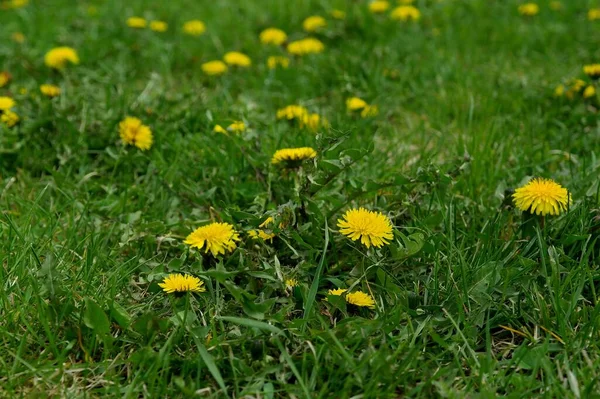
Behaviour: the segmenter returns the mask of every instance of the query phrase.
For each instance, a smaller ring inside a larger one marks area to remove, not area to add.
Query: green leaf
[[[92,329],[103,341],[107,345],[110,341],[110,322],[104,310],[95,302],[89,298],[85,298],[85,308],[83,320],[86,326]]]
[[[218,318],[224,321],[228,321],[235,324],[256,328],[260,330],[271,332],[277,334],[284,333],[281,329],[267,323],[255,320],[236,317],[222,316]]]
[[[110,317],[120,326],[124,329],[127,329],[131,324],[131,316],[127,312],[120,304],[116,302],[112,302],[110,306]]]

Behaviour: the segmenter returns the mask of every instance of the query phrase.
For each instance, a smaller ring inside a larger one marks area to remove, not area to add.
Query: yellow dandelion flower
[[[328,290],[328,295],[338,296],[342,296],[343,294],[347,292],[347,289],[339,288],[337,289],[332,289]]]
[[[246,130],[246,126],[244,122],[240,121],[235,121],[227,127],[227,130],[236,133],[241,133],[245,131]]]
[[[289,105],[277,111],[277,119],[284,119],[291,120],[296,119],[301,120],[304,116],[308,115],[308,110],[304,107],[297,105]]]
[[[585,65],[583,68],[584,73],[589,77],[593,79],[597,79],[600,78],[600,64],[591,64],[589,65]]]
[[[7,72],[3,71],[4,72],[0,72],[0,88],[1,88],[7,85],[11,79],[11,75]]]
[[[184,23],[183,28],[184,33],[185,33],[192,36],[199,36],[203,34],[206,30],[205,24],[202,21],[198,20],[191,20]]]
[[[600,20],[600,8],[589,9],[587,16],[590,21]]]
[[[306,128],[312,130],[316,130],[320,127],[321,123],[321,118],[319,114],[314,113],[312,114],[307,114],[303,116],[302,117],[299,121],[299,126],[302,128]]]
[[[420,19],[421,15],[420,11],[416,7],[408,5],[404,5],[395,8],[390,15],[391,19],[395,20],[404,21],[417,21]]]
[[[299,40],[288,43],[287,50],[290,54],[297,55],[303,55],[320,53],[324,51],[325,47],[323,43],[317,39],[313,38],[307,38]]]
[[[251,59],[247,55],[240,52],[232,51],[233,52],[228,52],[224,55],[223,59],[225,63],[231,66],[244,67],[249,67],[251,64]]]
[[[267,65],[269,69],[275,69],[279,66],[282,68],[288,68],[289,64],[289,58],[281,56],[269,56],[267,60]]]
[[[288,289],[290,290],[297,286],[299,284],[297,280],[293,278],[288,278],[290,279],[286,279],[285,282],[286,289]]]
[[[528,211],[533,214],[542,215],[557,215],[566,210],[571,201],[568,190],[552,180],[541,178],[535,178],[524,186],[516,189],[513,195],[516,207],[523,211]]]
[[[184,242],[194,248],[202,249],[205,246],[205,253],[211,252],[214,257],[220,254],[225,254],[225,252],[232,252],[236,247],[235,241],[240,241],[239,236],[231,224],[215,222],[198,228],[188,235]]]
[[[16,125],[20,120],[19,116],[15,113],[9,110],[6,110],[0,114],[0,121],[8,127],[10,128]]]
[[[282,45],[287,39],[287,34],[283,30],[276,28],[267,28],[260,33],[259,38],[262,44]]]
[[[366,105],[361,112],[361,117],[364,118],[374,117],[374,116],[378,115],[379,111],[377,105]]]
[[[258,238],[263,240],[264,241],[272,241],[272,240],[275,236],[276,235],[272,233],[268,233],[263,230],[257,229],[259,230],[253,229],[248,232],[249,236],[253,239],[257,239]]]
[[[18,43],[23,43],[26,39],[23,33],[19,32],[13,32],[11,36],[12,40]]]
[[[126,22],[127,25],[132,28],[137,29],[142,29],[146,27],[147,25],[147,20],[141,17],[132,16],[134,17],[129,17]]]
[[[153,141],[153,136],[150,128],[142,123],[140,119],[133,117],[127,117],[122,121],[120,122],[119,127],[121,140],[126,144],[135,146],[142,150],[147,150],[151,148]]]
[[[152,31],[159,32],[164,32],[168,30],[168,25],[166,22],[158,20],[153,20],[155,21],[151,21],[149,26]]]
[[[222,61],[218,60],[214,60],[202,64],[201,67],[202,70],[205,74],[213,76],[218,75],[224,74],[227,70],[228,68],[226,64]]]
[[[289,148],[281,149],[276,151],[272,158],[271,163],[274,164],[286,163],[286,167],[292,167],[299,166],[303,161],[314,158],[318,155],[313,148],[307,147],[302,147],[300,148]]]
[[[556,87],[554,91],[554,96],[556,97],[560,97],[564,95],[565,91],[565,86],[561,84]]]
[[[227,130],[222,127],[222,126],[217,124],[213,129],[213,132],[217,133],[228,134]]]
[[[351,97],[346,100],[346,107],[348,111],[353,111],[360,110],[362,109],[368,105],[365,101],[358,97]]]
[[[518,11],[521,15],[526,16],[534,16],[538,14],[539,12],[539,6],[535,3],[526,3],[524,4],[523,4],[518,7]]]
[[[550,8],[555,11],[558,11],[562,9],[562,3],[559,1],[551,1],[550,4]]]
[[[304,30],[308,32],[313,32],[318,30],[327,26],[327,22],[326,21],[323,17],[319,16],[310,16],[304,20],[302,25]]]
[[[366,293],[359,290],[360,291],[355,291],[347,294],[345,298],[348,303],[356,306],[363,307],[367,307],[371,309],[375,309],[375,301],[371,295]]]
[[[346,13],[343,11],[338,9],[334,9],[330,11],[330,13],[331,17],[338,20],[344,20],[346,17]]]
[[[51,49],[45,55],[45,63],[48,67],[56,69],[61,69],[65,67],[67,63],[71,63],[77,65],[80,61],[77,52],[73,48],[64,46]]]
[[[190,275],[176,274],[171,274],[164,278],[163,282],[158,284],[162,288],[164,292],[169,293],[199,292],[206,292],[203,281],[196,277]]]
[[[375,1],[370,2],[368,7],[370,12],[373,13],[382,13],[386,12],[389,8],[391,4],[387,1],[383,0],[375,0]]]
[[[9,110],[15,106],[16,104],[14,100],[10,97],[2,96],[0,96],[0,111],[4,111]]]
[[[40,86],[40,90],[42,94],[48,97],[55,97],[61,94],[61,89],[57,86],[49,84],[44,84]]]
[[[340,229],[340,233],[355,241],[360,238],[361,242],[368,248],[372,245],[379,248],[390,243],[388,241],[393,239],[392,224],[389,218],[382,213],[367,210],[362,207],[358,209],[350,209],[343,215],[343,219],[338,219],[337,225]]]
[[[594,86],[592,85],[588,85],[583,92],[583,98],[588,99],[594,97],[596,94],[596,90]]]

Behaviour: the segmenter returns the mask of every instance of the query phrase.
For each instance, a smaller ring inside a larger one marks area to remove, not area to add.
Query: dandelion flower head
[[[222,61],[220,60],[214,60],[202,64],[201,67],[202,70],[205,74],[213,76],[218,75],[224,74],[227,70],[228,68],[226,64]]]
[[[18,43],[23,43],[26,39],[23,33],[19,32],[13,32],[11,36],[12,40]]]
[[[358,97],[351,97],[346,100],[346,106],[347,110],[352,111],[360,110],[367,106],[367,102]]]
[[[372,13],[383,13],[387,11],[389,9],[390,5],[388,1],[382,0],[376,0],[369,3],[369,11]]]
[[[327,26],[327,22],[326,21],[323,17],[319,16],[310,16],[304,20],[302,25],[304,30],[308,32],[313,32],[318,30]]]
[[[287,34],[283,30],[276,28],[267,28],[260,33],[259,38],[262,44],[282,45],[287,39]]]
[[[337,225],[340,229],[340,233],[355,241],[359,239],[368,248],[372,245],[376,247],[381,247],[384,245],[389,244],[389,240],[393,240],[392,225],[390,219],[382,213],[368,210],[361,208],[355,209],[350,209],[344,214],[342,219],[338,219]]]
[[[176,274],[171,274],[164,278],[163,282],[158,284],[162,288],[164,292],[169,293],[199,292],[203,292],[207,290],[203,286],[203,281],[196,277],[190,275]]]
[[[409,5],[405,5],[394,8],[390,15],[393,20],[406,21],[417,21],[420,19],[421,15],[420,11],[416,7]]]
[[[348,303],[356,306],[363,307],[367,307],[371,309],[375,308],[375,301],[371,295],[359,290],[349,293],[347,293],[345,298]]]
[[[521,15],[526,16],[534,16],[538,14],[539,12],[539,6],[535,3],[526,3],[524,4],[523,4],[518,7],[518,11]]]
[[[310,147],[303,147],[299,148],[288,148],[277,150],[273,156],[271,162],[272,164],[276,164],[285,163],[289,166],[298,166],[302,162],[309,159],[315,158],[317,155],[316,151]]]
[[[588,16],[588,20],[592,21],[596,20],[600,20],[600,8],[589,9],[587,16]]]
[[[299,40],[288,43],[287,50],[290,54],[297,55],[303,55],[320,53],[324,51],[325,47],[323,43],[317,39],[313,38],[307,38]]]
[[[269,69],[275,69],[279,66],[284,69],[288,68],[289,64],[289,58],[281,56],[269,56],[267,60],[267,65]]]
[[[44,95],[48,97],[55,97],[61,94],[61,89],[57,86],[50,84],[42,84],[40,87],[40,92]]]
[[[16,125],[20,120],[19,116],[14,112],[10,110],[6,110],[0,114],[0,122],[4,124],[8,127],[10,128]]]
[[[191,20],[184,23],[183,28],[184,33],[185,33],[192,36],[199,36],[203,34],[206,30],[206,26],[205,25],[202,21],[198,20]]]
[[[529,211],[530,213],[544,216],[547,215],[557,215],[566,210],[571,201],[568,190],[552,180],[541,178],[535,178],[522,187],[516,189],[513,195],[516,207],[523,211]]]
[[[45,55],[45,63],[48,67],[56,69],[61,69],[65,67],[67,63],[78,65],[80,61],[77,52],[73,48],[64,46],[51,49]]]
[[[205,246],[205,253],[211,252],[214,257],[220,254],[225,254],[225,252],[232,252],[236,247],[236,241],[239,241],[239,235],[234,229],[232,224],[215,222],[198,228],[188,235],[184,242],[194,248],[202,249]]]
[[[153,141],[153,136],[150,128],[142,123],[140,119],[133,117],[126,117],[119,125],[120,136],[122,141],[126,144],[135,146],[142,150],[147,150],[151,148]]]
[[[146,27],[147,25],[147,20],[141,17],[132,16],[134,17],[129,17],[126,22],[129,27],[136,29],[142,29]]]
[[[15,106],[16,104],[14,100],[10,97],[2,96],[0,96],[0,111],[4,111],[9,110]]]
[[[591,64],[589,65],[585,65],[583,68],[584,73],[588,76],[593,79],[597,79],[600,78],[600,64]]]
[[[223,59],[225,63],[231,66],[244,67],[249,67],[251,64],[251,59],[247,55],[240,52],[232,51],[225,54]]]
[[[155,21],[151,21],[149,26],[152,31],[159,32],[163,32],[167,31],[168,27],[168,25],[166,22],[157,20],[153,20]]]

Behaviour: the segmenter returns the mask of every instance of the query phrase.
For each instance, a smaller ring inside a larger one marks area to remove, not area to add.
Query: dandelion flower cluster
[[[343,294],[347,292],[347,289],[339,288],[337,289],[331,289],[328,291],[328,295],[338,296],[342,296]]]
[[[357,209],[350,209],[344,214],[342,219],[338,219],[337,225],[340,229],[340,233],[354,241],[359,240],[368,248],[372,245],[378,248],[388,244],[393,239],[392,226],[390,219],[381,213],[367,210],[361,207]]]
[[[344,296],[347,303],[360,307],[366,307],[370,309],[375,309],[375,300],[371,295],[359,290],[352,292],[347,292],[347,289],[339,288],[337,289],[331,289],[328,291],[328,295],[335,296]]]
[[[276,45],[278,46],[284,43],[287,39],[287,34],[283,30],[276,28],[267,28],[260,33],[259,38],[261,43],[265,44]]]
[[[217,256],[226,252],[232,252],[236,247],[236,241],[239,241],[239,235],[231,224],[215,222],[198,228],[188,235],[184,242],[194,248],[202,249],[205,246],[205,253],[211,252],[213,256]]]
[[[299,40],[288,43],[287,50],[290,54],[302,56],[303,55],[320,53],[324,51],[325,47],[323,43],[317,39],[313,38],[307,38]]]
[[[205,24],[202,21],[198,20],[191,20],[184,23],[183,28],[184,33],[185,33],[192,36],[199,36],[203,34],[206,30]]]
[[[290,105],[285,107],[278,110],[276,116],[277,114],[277,119],[284,119],[291,120],[295,119],[299,120],[310,112],[304,107],[299,105]]]
[[[60,95],[61,91],[61,90],[58,86],[50,84],[42,84],[40,87],[40,92],[44,95],[51,98]]]
[[[203,286],[203,281],[196,277],[190,275],[176,274],[171,274],[164,278],[163,282],[158,284],[162,288],[164,292],[169,293],[199,292],[203,292],[207,290]]]
[[[244,67],[249,67],[251,64],[251,59],[247,55],[240,52],[232,51],[233,52],[228,52],[224,55],[223,59],[225,63],[231,66]]]
[[[592,79],[599,79],[600,77],[600,64],[591,64],[589,65],[585,65],[583,68],[584,73],[589,77]]]
[[[421,15],[420,11],[416,7],[408,5],[404,5],[395,8],[390,15],[391,19],[395,20],[404,21],[417,21],[420,19]]]
[[[289,167],[299,166],[303,161],[314,158],[318,155],[312,147],[301,147],[299,148],[288,148],[277,150],[273,156],[271,162],[272,164],[276,164],[285,163]]]
[[[370,13],[375,13],[377,14],[386,12],[389,8],[391,4],[387,1],[383,0],[376,0],[369,3],[368,9],[369,8]]]
[[[284,69],[288,68],[289,64],[289,58],[282,56],[269,56],[267,60],[267,67],[270,69],[275,69],[278,67],[280,67]]]
[[[316,130],[321,126],[326,127],[329,125],[328,121],[323,118],[321,118],[319,114],[309,112],[305,107],[297,105],[289,105],[278,110],[276,115],[278,120],[284,119],[290,121],[296,120],[298,124],[301,128],[307,128],[311,130]]]
[[[523,211],[529,211],[530,213],[544,216],[547,215],[557,215],[566,210],[571,201],[568,190],[552,180],[540,178],[535,178],[524,186],[516,189],[513,197],[516,207]]]
[[[151,148],[153,141],[153,136],[150,128],[142,123],[140,119],[133,117],[127,117],[122,121],[120,122],[119,127],[121,140],[126,144],[135,146],[142,150],[147,150]]]
[[[126,22],[129,27],[136,29],[141,29],[146,28],[147,24],[147,20],[141,17],[137,17],[133,16],[133,17],[128,18]]]
[[[56,69],[62,69],[69,63],[77,65],[80,61],[77,52],[73,48],[69,47],[58,47],[52,49],[45,54],[45,63],[48,67]]]
[[[535,3],[526,3],[524,4],[523,4],[518,7],[518,11],[521,15],[526,16],[534,16],[538,14],[539,12],[539,6]]]
[[[202,64],[201,67],[202,71],[206,74],[212,76],[221,75],[227,72],[228,67],[227,66],[223,61],[219,60],[214,60]]]
[[[326,21],[323,17],[319,16],[310,16],[304,20],[302,25],[304,30],[307,32],[314,32],[318,30],[327,26],[327,22]]]

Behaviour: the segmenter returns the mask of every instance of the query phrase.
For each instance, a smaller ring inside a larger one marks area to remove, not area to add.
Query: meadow
[[[213,1],[173,0],[0,0],[0,348],[0,397],[215,398],[600,398],[600,309],[598,294],[600,245],[599,160],[600,3],[584,0],[538,1],[496,0],[227,0]]]

